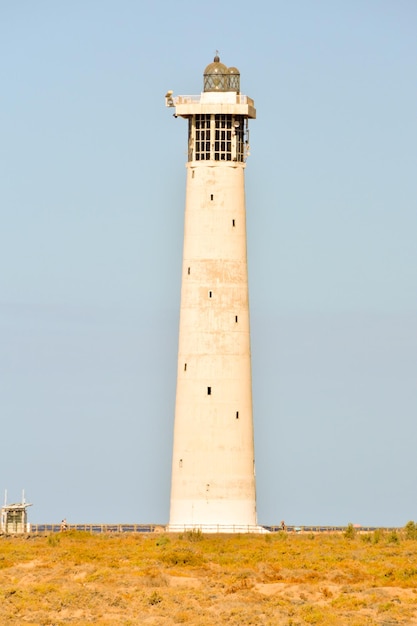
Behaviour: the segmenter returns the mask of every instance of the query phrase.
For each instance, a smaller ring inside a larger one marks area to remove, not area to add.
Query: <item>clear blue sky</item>
[[[417,394],[417,85],[416,0],[340,0],[168,2],[89,0],[0,2],[0,417],[1,421],[0,490],[8,489],[9,501],[16,501],[25,487],[32,522],[115,522],[168,522],[184,201],[187,127],[164,107],[164,95],[169,88],[177,94],[200,94],[203,70],[218,49],[223,63],[240,68],[242,92],[254,98],[259,118],[251,123],[251,152],[246,171],[258,516],[263,523],[400,525],[417,518],[416,488]]]

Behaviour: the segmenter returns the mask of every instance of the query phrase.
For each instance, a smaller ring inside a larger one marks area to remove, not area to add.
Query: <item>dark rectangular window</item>
[[[212,202],[214,198],[213,194],[211,194],[210,199]]]
[[[235,319],[235,323],[238,323],[238,317],[236,314]]]
[[[188,370],[187,369],[187,363],[185,363],[184,366],[184,371]]]
[[[232,116],[230,115],[215,115],[215,132],[214,136],[215,140],[214,145],[214,159],[217,161],[228,161],[232,160]],[[233,127],[233,135],[236,133]]]
[[[211,291],[209,291],[209,298],[212,298],[213,292]]]
[[[236,415],[236,419],[239,419],[239,413],[237,410]]]
[[[232,222],[232,226],[235,227],[235,219],[233,219]]]
[[[197,114],[195,117],[195,150],[193,154],[191,137],[189,137],[189,160],[193,160],[193,155],[195,152],[195,160],[199,161],[202,160],[210,160],[210,114]]]
[[[211,387],[209,387],[211,386],[207,387],[207,395],[211,395]]]

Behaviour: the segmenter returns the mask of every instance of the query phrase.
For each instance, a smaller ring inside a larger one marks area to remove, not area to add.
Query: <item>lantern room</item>
[[[239,70],[235,67],[228,68],[227,66],[220,62],[220,58],[217,54],[212,62],[205,68],[204,75],[204,92],[224,92],[233,91],[239,94],[240,90],[240,75]]]

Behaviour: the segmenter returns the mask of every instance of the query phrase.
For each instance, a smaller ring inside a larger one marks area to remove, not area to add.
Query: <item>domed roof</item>
[[[240,73],[238,69],[233,66],[229,68],[220,62],[220,58],[217,53],[212,63],[207,66],[204,71],[204,92],[221,92],[234,91],[238,93],[240,92]]]
[[[228,69],[224,64],[220,62],[220,58],[216,55],[214,58],[213,62],[208,65],[205,69],[204,71],[204,75],[211,74],[227,74],[228,70]]]

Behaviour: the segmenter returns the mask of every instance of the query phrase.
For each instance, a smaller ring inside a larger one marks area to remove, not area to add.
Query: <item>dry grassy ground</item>
[[[379,531],[366,535],[300,535],[281,533],[259,536],[238,536],[187,534],[173,536],[164,534],[134,535],[109,534],[96,536],[73,531],[57,535],[22,537],[0,537],[0,624],[52,626],[59,624],[88,625],[143,625],[172,626],[185,623],[191,626],[302,625],[308,624],[361,626],[366,625],[417,625],[417,539],[408,539],[406,533],[384,533]]]

